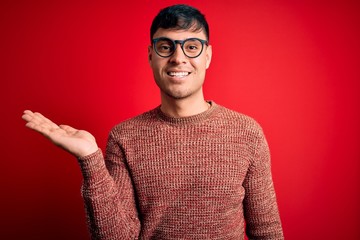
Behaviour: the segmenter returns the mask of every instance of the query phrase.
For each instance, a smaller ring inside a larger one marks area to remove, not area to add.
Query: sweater
[[[135,239],[215,239],[223,240],[244,239],[245,232],[250,239],[283,239],[282,228],[271,173],[269,149],[261,127],[256,121],[246,115],[227,109],[210,100],[211,106],[207,111],[193,116],[181,118],[173,118],[163,114],[159,107],[118,124],[110,132],[104,158],[101,150],[79,159],[80,165],[84,179],[82,187],[82,191],[89,228],[92,239],[120,240]]]

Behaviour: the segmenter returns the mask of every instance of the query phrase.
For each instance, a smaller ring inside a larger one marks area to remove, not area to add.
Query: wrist
[[[88,148],[88,149],[80,151],[78,154],[76,154],[77,159],[78,158],[83,158],[87,156],[91,155],[97,152],[99,149],[97,145],[95,145]]]

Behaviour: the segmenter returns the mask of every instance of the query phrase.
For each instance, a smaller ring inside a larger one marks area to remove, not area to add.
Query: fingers
[[[46,135],[50,134],[48,133],[54,130],[59,129],[59,126],[54,123],[50,120],[41,114],[36,112],[35,113],[29,110],[25,110],[23,115],[22,118],[23,119],[28,123],[26,123],[26,127],[27,127],[34,130]]]
[[[22,116],[22,119],[26,120],[24,121],[29,121],[31,117],[33,114],[33,112],[29,110],[25,110]]]

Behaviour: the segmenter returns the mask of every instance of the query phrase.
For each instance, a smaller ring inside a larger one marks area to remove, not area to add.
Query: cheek
[[[196,68],[198,72],[204,72],[208,67],[207,61],[204,59],[198,59],[200,60],[196,61],[193,63],[195,68]]]
[[[158,59],[158,58],[153,56],[153,60],[152,60],[150,65],[154,72],[156,71],[160,71],[165,65],[167,63],[162,60],[164,59]]]
[[[151,68],[153,73],[153,75],[156,81],[160,81],[163,77],[163,69],[164,65],[157,61],[153,61],[151,64]]]
[[[155,76],[156,75],[157,75],[159,71],[159,67],[156,62],[152,61],[151,60],[150,66]]]

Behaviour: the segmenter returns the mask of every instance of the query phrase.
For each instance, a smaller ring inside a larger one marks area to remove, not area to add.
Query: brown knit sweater
[[[159,107],[115,126],[109,136],[105,162],[101,150],[79,160],[84,178],[82,190],[92,239],[120,240],[135,239],[244,239],[244,217],[246,221],[246,234],[251,239],[284,239],[272,180],[268,147],[260,126],[252,119],[211,102],[211,108],[205,112],[194,116],[182,118],[172,118],[163,114]]]

